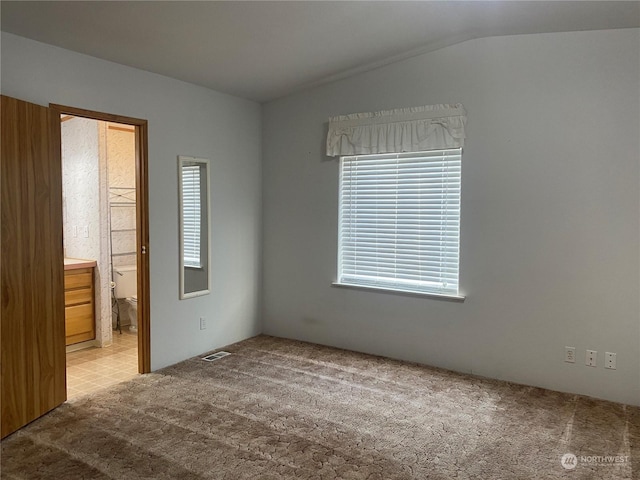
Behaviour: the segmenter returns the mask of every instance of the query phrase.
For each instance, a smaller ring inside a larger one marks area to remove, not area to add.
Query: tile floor
[[[113,331],[113,342],[111,346],[103,348],[91,348],[67,353],[67,398],[72,399],[133,378],[138,374],[137,335],[123,329],[123,334]]]

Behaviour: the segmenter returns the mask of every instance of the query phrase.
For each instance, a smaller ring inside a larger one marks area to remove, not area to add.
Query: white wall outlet
[[[591,350],[587,350],[586,353],[586,360],[585,364],[588,366],[596,367],[597,363],[597,351]]]
[[[78,235],[78,229],[77,225],[74,225],[73,228],[73,237],[77,237]]]
[[[200,317],[200,330],[203,330],[207,328],[206,319],[205,317]]]
[[[565,362],[571,363],[575,363],[575,347],[571,347],[565,346]]]
[[[89,229],[88,225],[85,225],[83,228],[83,236],[86,238],[90,237],[89,236]]]
[[[609,352],[605,352],[605,368],[608,369],[616,369],[616,353]]]

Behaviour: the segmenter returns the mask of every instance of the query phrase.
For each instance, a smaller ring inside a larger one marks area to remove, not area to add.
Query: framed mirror
[[[184,299],[204,295],[210,293],[210,207],[209,160],[191,157],[179,156],[178,161],[179,206],[180,290],[180,299]]]

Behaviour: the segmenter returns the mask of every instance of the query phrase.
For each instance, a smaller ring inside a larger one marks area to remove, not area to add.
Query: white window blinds
[[[341,157],[340,170],[339,231],[338,283],[426,293],[458,295],[461,164],[461,148],[413,153],[349,156]]]
[[[184,165],[182,168],[182,192],[183,238],[184,266],[201,268],[200,238],[201,213],[200,202],[201,198],[200,183],[200,165]]]

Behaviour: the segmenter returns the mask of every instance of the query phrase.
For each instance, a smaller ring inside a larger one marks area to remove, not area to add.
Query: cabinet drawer
[[[93,292],[91,288],[84,288],[80,289],[72,290],[65,291],[65,306],[70,306],[93,302]]]
[[[94,333],[94,317],[93,304],[85,304],[65,308],[66,330],[66,336],[69,337],[84,333]]]
[[[78,273],[66,273],[64,277],[64,282],[65,290],[73,289],[78,288],[91,288],[93,283],[93,271]]]

